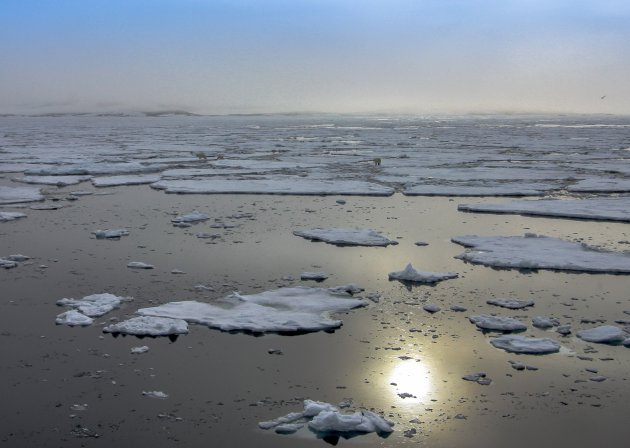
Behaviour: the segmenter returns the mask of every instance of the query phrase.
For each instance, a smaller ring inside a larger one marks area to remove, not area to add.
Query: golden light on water
[[[388,379],[389,383],[394,386],[393,391],[396,395],[396,398],[409,403],[416,403],[425,399],[427,395],[431,392],[432,384],[430,372],[426,365],[419,361],[411,360],[405,360],[394,365]],[[404,393],[404,397],[399,396]]]

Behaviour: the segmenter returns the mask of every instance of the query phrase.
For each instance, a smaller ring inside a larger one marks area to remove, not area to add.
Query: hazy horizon
[[[84,2],[76,0],[5,0],[0,5],[0,114],[123,112],[182,110],[200,114],[301,113],[577,113],[630,114],[630,57],[630,3],[619,0],[540,1],[388,0],[271,0],[263,2],[248,0],[119,0]]]

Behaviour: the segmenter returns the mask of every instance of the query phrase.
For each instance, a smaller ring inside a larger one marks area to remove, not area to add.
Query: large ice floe
[[[0,204],[7,204],[31,202],[41,201],[45,199],[39,188],[27,187],[14,187],[0,186]]]
[[[258,427],[265,430],[274,429],[277,434],[289,434],[297,431],[307,424],[309,429],[320,438],[333,438],[337,439],[341,437],[346,439],[368,433],[375,433],[382,437],[389,435],[393,430],[394,423],[373,412],[365,410],[357,411],[351,414],[344,414],[335,406],[328,403],[309,400],[304,400],[304,410],[300,412],[293,412],[270,421],[260,422]]]
[[[630,197],[616,197],[614,198],[600,198],[569,200],[550,199],[515,201],[504,203],[480,204],[460,204],[457,209],[461,211],[533,215],[598,220],[619,221],[630,222]]]
[[[161,336],[174,336],[189,333],[188,324],[185,320],[163,317],[143,316],[139,316],[117,323],[112,324],[103,328],[103,332],[108,333],[141,336],[150,336],[154,337]]]
[[[555,238],[526,233],[524,237],[516,236],[492,236],[488,237],[471,235],[452,238],[453,242],[469,248],[466,252],[456,257],[468,262],[489,266],[505,268],[532,269],[545,269],[603,273],[630,274],[630,255],[622,252],[613,252],[600,250],[586,245]]]
[[[207,180],[203,179],[185,180],[164,180],[151,184],[152,188],[163,190],[167,193],[192,194],[196,193],[213,194],[279,194],[302,195],[353,195],[376,196],[391,196],[395,189],[374,183],[351,180],[310,179],[294,176],[276,177],[265,179],[215,179]]]
[[[599,193],[630,192],[630,179],[609,179],[595,178],[593,179],[585,179],[567,188],[568,191],[579,193]]]
[[[410,186],[403,190],[403,194],[407,196],[459,196],[463,197],[470,196],[540,196],[544,194],[548,191],[557,188],[552,184],[542,184],[524,185],[520,182],[515,184],[511,183],[505,183],[485,185],[475,185],[465,184],[461,185],[435,184],[430,185],[426,184]]]
[[[129,298],[117,296],[109,293],[103,293],[86,296],[81,299],[65,298],[61,299],[56,302],[58,306],[66,306],[75,309],[85,315],[91,317],[98,317],[107,313],[120,306],[123,301],[130,300]]]
[[[501,331],[505,332],[522,331],[526,330],[527,326],[520,321],[516,319],[504,316],[488,315],[477,315],[469,317],[470,322],[474,324],[480,329],[488,331]]]
[[[149,174],[145,175],[121,175],[92,178],[92,184],[96,187],[106,187],[128,185],[135,185],[150,184],[160,180],[160,175],[156,174]]]
[[[329,314],[368,305],[366,301],[352,298],[349,294],[322,288],[295,287],[285,288],[249,295],[234,293],[212,304],[193,301],[170,302],[160,306],[138,309],[137,314],[144,316],[165,317],[179,319],[225,331],[239,331],[255,333],[275,332],[280,333],[301,333],[325,330],[334,330],[342,325],[342,320],[330,319]]]
[[[0,211],[0,222],[6,222],[16,220],[20,218],[24,218],[28,216],[27,215],[23,213],[15,212],[4,212]]]
[[[445,280],[457,278],[459,274],[452,272],[425,272],[416,270],[409,262],[403,271],[390,272],[388,275],[390,280],[396,280],[420,283],[436,283]]]
[[[26,176],[15,178],[12,181],[30,184],[35,184],[50,185],[62,187],[65,186],[74,185],[90,180],[92,176],[86,175],[75,175],[71,176]]]
[[[595,343],[604,343],[613,344],[620,343],[630,337],[630,334],[618,327],[611,325],[603,325],[605,326],[600,326],[589,329],[581,330],[576,332],[577,337],[585,341]]]
[[[312,229],[302,229],[293,231],[293,234],[314,241],[322,241],[331,244],[343,246],[385,246],[398,244],[398,242],[389,239],[378,232],[371,229],[330,228],[314,228]]]
[[[516,335],[504,335],[490,339],[490,343],[495,347],[512,353],[529,354],[546,354],[558,352],[561,347],[558,342],[548,338],[535,338]]]
[[[62,165],[53,165],[41,166],[37,168],[32,168],[25,171],[25,175],[48,175],[53,176],[76,175],[117,174],[156,172],[164,168],[164,166],[156,164],[148,165],[144,165],[137,162],[117,162],[113,163],[105,162],[86,162],[84,163]]]

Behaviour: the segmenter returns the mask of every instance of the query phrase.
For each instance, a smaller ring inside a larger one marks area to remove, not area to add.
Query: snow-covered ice
[[[348,294],[336,292],[322,288],[294,287],[275,290],[249,295],[234,293],[212,304],[190,301],[172,302],[160,306],[138,310],[138,314],[146,316],[156,316],[183,319],[187,321],[226,331],[243,331],[256,333],[271,332],[307,332],[336,329],[342,325],[342,321],[331,319],[328,314],[347,310],[368,305],[366,301],[352,298]]]
[[[622,342],[630,336],[630,334],[618,327],[611,325],[604,325],[588,329],[581,330],[576,332],[577,337],[585,341],[595,343],[606,343],[613,344]]]
[[[499,348],[511,353],[532,354],[546,354],[558,352],[561,346],[558,342],[548,338],[534,338],[517,335],[503,335],[492,339],[489,341],[494,347]]]
[[[625,253],[599,250],[586,245],[550,237],[527,234],[523,237],[515,236],[464,236],[452,238],[453,242],[469,248],[466,252],[456,257],[468,262],[497,267],[527,269],[546,269],[625,274],[630,273],[630,255]]]
[[[60,314],[56,318],[56,324],[62,325],[75,326],[87,326],[93,324],[93,319],[80,312],[76,310],[70,310]]]
[[[477,315],[469,317],[470,322],[475,324],[479,328],[483,330],[498,331],[510,332],[513,331],[523,331],[527,329],[527,326],[518,320],[510,317],[491,315]]]
[[[116,296],[109,293],[103,293],[86,296],[81,299],[65,298],[61,299],[56,302],[58,306],[67,306],[75,309],[87,316],[92,317],[98,317],[107,313],[120,306],[121,302],[128,300],[128,298]]]
[[[29,187],[9,187],[0,185],[0,204],[6,204],[21,203],[41,201],[45,199],[39,188]]]
[[[459,274],[451,272],[426,272],[415,270],[410,262],[403,271],[390,272],[388,275],[390,280],[396,280],[413,282],[424,283],[436,283],[445,280],[457,278]]]
[[[136,261],[132,261],[127,264],[127,267],[135,269],[154,269],[154,266],[150,264],[143,262]]]
[[[15,212],[4,212],[0,211],[0,222],[6,222],[16,220],[20,218],[24,218],[28,216],[27,215],[23,213]]]
[[[488,304],[493,305],[505,308],[512,309],[522,309],[527,307],[534,306],[535,302],[532,300],[524,300],[514,299],[501,298],[497,299],[490,299],[485,302]]]
[[[204,221],[210,219],[209,215],[200,212],[196,210],[188,214],[178,216],[170,220],[175,223],[192,223]]]
[[[74,185],[90,180],[93,176],[85,175],[81,175],[77,176],[26,176],[14,178],[11,180],[18,182],[30,184],[34,184],[51,185],[61,187],[65,186]]]
[[[117,229],[97,230],[92,232],[97,239],[118,239],[124,236],[128,236],[130,232],[126,229],[122,228],[121,229]]]
[[[187,321],[181,319],[164,317],[144,316],[138,316],[121,322],[115,323],[103,328],[103,332],[108,333],[133,335],[138,336],[167,336],[185,334],[189,333]]]
[[[148,175],[124,175],[100,177],[92,178],[92,184],[96,187],[105,187],[129,185],[137,185],[150,184],[160,180],[160,175],[146,174]]]
[[[316,241],[323,241],[330,244],[341,245],[376,246],[385,246],[398,244],[397,242],[389,239],[378,232],[371,229],[332,228],[314,228],[312,229],[306,229],[294,230],[293,234],[304,238]]]
[[[516,201],[501,203],[460,204],[457,210],[472,212],[485,212],[548,216],[566,218],[573,218],[630,222],[630,197],[615,197],[613,198],[598,198],[569,200],[549,199]]]

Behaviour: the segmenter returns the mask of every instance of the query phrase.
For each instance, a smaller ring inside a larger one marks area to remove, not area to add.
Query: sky
[[[294,112],[373,113],[471,113],[537,112],[630,114],[630,0],[133,0],[0,0],[0,113],[99,112],[182,110],[205,114]]]

